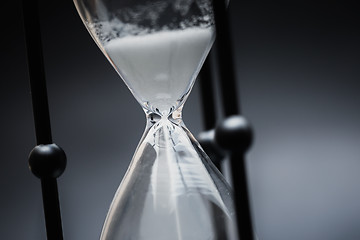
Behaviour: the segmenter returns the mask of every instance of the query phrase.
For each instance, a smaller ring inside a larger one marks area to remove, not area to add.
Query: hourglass
[[[94,40],[128,87],[145,112],[147,120],[146,128],[127,171],[115,195],[104,224],[100,240],[129,240],[133,239],[160,240],[195,240],[216,239],[223,240],[230,239],[230,232],[234,225],[234,212],[232,194],[229,186],[221,174],[214,166],[182,121],[182,109],[202,65],[214,41],[214,24],[211,0],[74,0],[77,9],[84,23]]]

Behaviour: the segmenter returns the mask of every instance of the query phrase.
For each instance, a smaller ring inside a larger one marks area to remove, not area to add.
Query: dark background
[[[255,142],[248,155],[249,171],[254,218],[259,240],[360,240],[360,116],[359,93],[360,34],[358,9],[353,5],[333,1],[321,4],[303,4],[250,3],[235,0],[230,3],[236,68],[243,111],[255,127]],[[86,31],[71,1],[41,1],[41,20],[50,107],[54,141],[65,149],[68,157],[68,167],[59,182],[65,240],[94,240],[99,238],[101,228],[114,193],[120,182],[142,133],[145,123],[143,112]],[[29,171],[27,165],[27,155],[35,145],[35,140],[29,89],[21,12],[19,1],[5,1],[1,6],[1,15],[0,148],[1,153],[0,182],[0,239],[45,239],[40,183]],[[190,130],[196,135],[202,130],[202,119],[197,84],[184,108],[184,119]]]

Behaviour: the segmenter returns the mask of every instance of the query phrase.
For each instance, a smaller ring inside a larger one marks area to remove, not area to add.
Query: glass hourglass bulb
[[[196,77],[210,49],[214,39],[214,25],[212,13],[211,0],[74,0],[77,9],[85,25],[93,38],[145,111],[147,119],[147,125],[127,172],[116,193],[107,216],[100,239],[105,240],[200,240],[215,239],[222,240],[231,239],[229,233],[234,225],[234,213],[232,195],[229,186],[183,123],[181,116],[183,105],[190,92]]]

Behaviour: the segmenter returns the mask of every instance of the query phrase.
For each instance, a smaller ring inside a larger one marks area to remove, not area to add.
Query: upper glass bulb
[[[94,0],[74,0],[76,6],[84,23],[94,39],[141,105],[145,109],[163,116],[168,115],[178,108],[185,100],[211,47],[214,37],[213,20],[211,4],[210,0]]]

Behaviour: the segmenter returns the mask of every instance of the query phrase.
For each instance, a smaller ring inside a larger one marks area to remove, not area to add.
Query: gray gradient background
[[[353,6],[333,2],[326,4],[277,4],[243,3],[233,0],[230,5],[236,66],[244,114],[253,122],[256,134],[254,145],[248,155],[249,171],[254,218],[259,240],[360,240],[360,120],[359,89],[360,38],[358,10]],[[145,124],[143,112],[88,34],[76,12],[71,0],[65,1],[43,1],[42,10],[43,38],[54,141],[64,148],[68,157],[68,167],[59,182],[65,240],[98,240],[108,207],[132,156]],[[0,136],[1,165],[0,172],[0,240],[45,239],[40,183],[29,171],[27,165],[27,156],[35,143],[21,15],[18,1],[6,1],[2,4],[1,27]],[[190,130],[196,135],[202,128],[198,90],[196,85],[184,109],[184,119]]]

